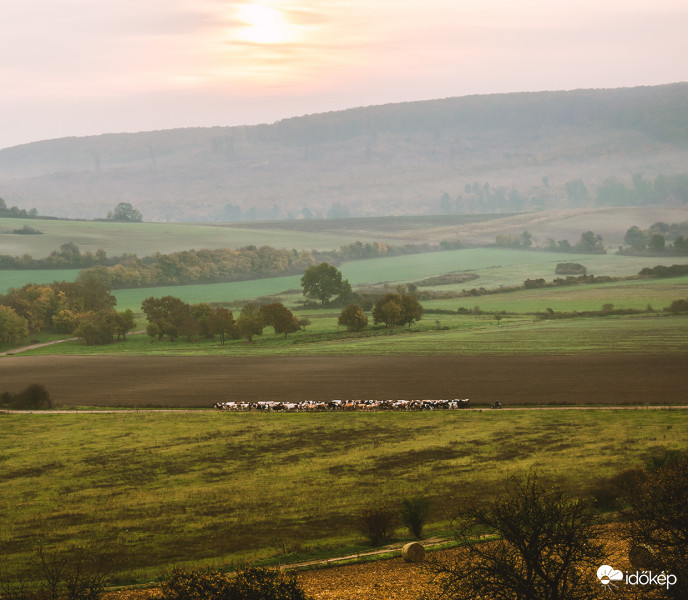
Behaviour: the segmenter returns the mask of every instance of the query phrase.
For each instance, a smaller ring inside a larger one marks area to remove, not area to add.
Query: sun
[[[241,39],[245,41],[260,44],[281,44],[291,41],[293,37],[292,27],[283,12],[265,4],[255,2],[242,5],[238,8],[237,17],[243,24],[238,32]]]

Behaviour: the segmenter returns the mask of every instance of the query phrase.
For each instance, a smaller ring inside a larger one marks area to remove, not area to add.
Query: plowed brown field
[[[594,404],[684,404],[688,388],[688,356],[610,356],[475,357],[445,356],[285,357],[145,357],[55,356],[33,357],[12,356],[0,358],[0,391],[17,392],[31,383],[40,383],[48,389],[54,402],[61,405],[191,407],[210,407],[217,401],[245,400],[252,401],[283,400],[379,399],[470,398],[474,406],[499,400],[506,406],[534,404],[555,405]]]

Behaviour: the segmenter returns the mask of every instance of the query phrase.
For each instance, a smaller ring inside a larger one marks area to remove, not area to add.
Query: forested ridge
[[[0,193],[10,204],[36,206],[39,213],[70,217],[103,218],[115,203],[132,198],[147,221],[221,221],[416,214],[506,212],[595,205],[604,206],[643,202],[686,202],[661,185],[684,189],[685,166],[688,162],[688,83],[650,87],[488,95],[376,106],[286,119],[270,125],[184,129],[51,140],[0,150]],[[654,183],[659,174],[665,177],[651,195],[638,200],[636,191]],[[632,192],[626,197],[617,184]]]

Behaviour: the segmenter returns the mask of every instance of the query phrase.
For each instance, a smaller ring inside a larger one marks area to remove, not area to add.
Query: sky
[[[688,80],[688,3],[683,0],[118,0],[109,3],[91,0],[0,0],[0,148],[53,138],[186,127],[267,124],[284,118],[361,106],[479,94],[655,85]]]

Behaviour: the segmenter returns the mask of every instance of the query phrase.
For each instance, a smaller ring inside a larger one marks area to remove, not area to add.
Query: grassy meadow
[[[684,354],[688,352],[688,316],[652,315],[595,317],[555,320],[539,320],[532,316],[516,315],[503,317],[499,322],[491,315],[428,315],[409,330],[402,328],[389,329],[379,326],[352,334],[336,326],[337,316],[311,317],[311,324],[303,331],[291,334],[286,338],[274,335],[271,328],[266,328],[262,335],[249,344],[244,339],[228,340],[224,346],[216,339],[185,339],[153,341],[144,334],[132,334],[125,341],[105,346],[88,346],[77,340],[22,352],[22,356],[72,355],[185,356],[326,356],[349,355],[466,355],[617,354]]]
[[[19,256],[27,253],[36,258],[45,257],[65,243],[71,242],[77,245],[82,253],[103,248],[109,256],[133,253],[141,257],[159,253],[165,254],[192,249],[236,248],[248,245],[270,245],[277,248],[332,249],[359,239],[365,242],[380,239],[364,233],[360,238],[347,233],[290,230],[288,226],[267,230],[216,224],[170,223],[132,223],[0,218],[0,254]],[[43,235],[18,235],[9,233],[15,229],[20,229],[25,223],[40,231]]]
[[[382,325],[374,326],[370,313],[368,327],[359,333],[350,333],[337,324],[340,308],[299,309],[298,301],[304,299],[296,289],[277,296],[294,310],[297,317],[310,319],[310,326],[286,337],[275,336],[270,326],[249,345],[244,339],[228,340],[224,346],[216,339],[201,338],[152,341],[145,334],[130,334],[126,341],[104,346],[88,346],[79,340],[27,351],[27,355],[71,354],[108,355],[226,355],[249,356],[277,355],[286,356],[379,354],[386,355],[421,354],[425,355],[442,354],[471,355],[623,353],[628,354],[683,354],[688,352],[688,316],[662,312],[675,300],[688,297],[688,276],[670,279],[621,281],[609,283],[533,289],[484,295],[422,301],[426,314],[410,328],[387,328]],[[299,284],[299,276],[247,282],[116,291],[119,309],[139,310],[141,301],[148,295],[175,295],[190,303],[205,301],[226,302],[268,295],[278,289],[287,290]],[[565,313],[599,311],[609,303],[615,308],[645,311],[649,305],[655,311],[631,315],[581,316],[575,318],[543,320],[534,314],[548,310]],[[478,307],[483,314],[440,314],[431,311],[456,311],[461,307],[472,310]],[[144,329],[146,322],[141,314],[137,328]],[[495,317],[497,312],[504,313],[498,321]]]
[[[0,454],[4,476],[0,480],[0,504],[5,520],[0,538],[5,570],[21,572],[40,543],[49,550],[77,542],[104,542],[119,561],[115,579],[119,584],[152,579],[171,565],[220,566],[271,559],[283,562],[303,557],[356,551],[362,547],[363,538],[356,530],[357,515],[365,508],[381,504],[398,510],[402,498],[419,494],[431,498],[434,507],[426,534],[447,533],[453,509],[465,498],[474,494],[487,498],[505,487],[509,476],[522,474],[534,467],[582,497],[605,478],[629,468],[641,467],[650,456],[685,447],[688,440],[688,413],[680,410],[570,410],[405,413],[243,414],[208,412],[131,412],[88,414],[0,414]],[[408,536],[400,527],[396,536]]]

